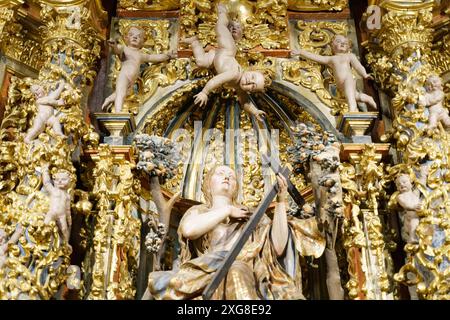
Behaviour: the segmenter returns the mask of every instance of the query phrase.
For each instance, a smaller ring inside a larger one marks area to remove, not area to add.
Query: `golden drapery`
[[[303,299],[301,271],[299,260],[299,256],[312,256],[316,258],[321,256],[325,247],[325,240],[319,231],[315,218],[303,219],[288,217],[289,230],[290,232],[287,247],[283,256],[277,257],[270,238],[271,219],[265,215],[229,270],[227,276],[213,295],[212,299],[243,300],[249,299],[253,300],[292,299]],[[150,273],[148,285],[150,292],[155,299],[181,300],[186,299],[199,299],[203,290],[208,284],[226,256],[227,251],[213,249],[221,246],[219,242],[212,245],[209,233],[200,238],[193,241],[184,238],[178,230],[181,247],[179,264],[169,271],[159,271]],[[231,220],[227,225],[227,234],[220,240],[224,244],[234,238],[237,232],[241,232],[246,223]],[[193,211],[205,212],[210,209],[205,205],[199,205],[193,207],[186,212],[183,219]]]

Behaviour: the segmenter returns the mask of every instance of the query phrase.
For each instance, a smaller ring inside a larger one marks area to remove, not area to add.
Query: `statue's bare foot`
[[[184,38],[179,41],[184,44],[189,44],[189,45],[196,41],[198,41],[198,37],[196,36],[192,36],[194,37]]]

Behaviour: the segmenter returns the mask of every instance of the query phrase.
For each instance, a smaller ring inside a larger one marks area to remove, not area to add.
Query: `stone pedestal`
[[[104,143],[115,146],[120,145],[125,145],[129,144],[127,140],[128,135],[133,132],[136,128],[135,120],[133,115],[129,113],[94,113],[93,118],[97,121],[99,129],[103,134],[107,135],[104,139]]]
[[[372,141],[370,133],[373,128],[375,121],[378,117],[378,112],[349,112],[340,116],[337,120],[337,129],[341,132],[347,137],[351,139],[353,143],[372,143]]]

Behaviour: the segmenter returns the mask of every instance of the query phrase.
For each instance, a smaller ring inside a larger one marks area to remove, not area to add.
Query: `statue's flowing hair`
[[[211,179],[217,168],[221,166],[216,164],[206,173],[203,179],[202,187],[201,189],[203,193],[206,203],[206,205],[209,209],[212,205],[211,182]],[[236,205],[240,205],[237,199],[238,198],[239,184],[238,180],[236,178],[236,185],[232,195],[232,204],[238,206]]]

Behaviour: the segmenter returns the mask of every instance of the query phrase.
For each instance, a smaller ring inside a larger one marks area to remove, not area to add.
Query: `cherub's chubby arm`
[[[228,11],[226,5],[219,3],[217,6],[217,12],[218,16],[217,25],[223,26],[228,30],[229,19],[228,16]]]
[[[366,70],[359,60],[356,56],[355,54],[351,53],[351,64],[358,74],[365,79],[373,79],[366,71]]]
[[[60,106],[64,104],[64,100],[63,99],[59,99],[61,94],[64,89],[64,82],[62,79],[58,84],[58,85],[57,89],[49,93],[47,96],[37,99],[37,104],[42,104],[54,106]]]
[[[253,104],[249,98],[247,93],[242,90],[238,89],[237,95],[238,97],[239,102],[242,108],[248,113],[255,116],[256,117],[258,121],[262,122],[264,121],[265,113],[264,111],[260,110]]]
[[[295,56],[299,55],[300,56],[311,60],[321,64],[329,64],[331,61],[332,56],[324,56],[312,53],[302,49],[298,49],[300,50],[292,50],[291,55],[291,56]]]
[[[44,164],[42,167],[42,172],[43,184],[46,190],[50,193],[52,193],[53,192],[55,187],[53,186],[51,178],[49,172],[49,166],[48,164]]]
[[[238,74],[238,72],[234,71],[226,71],[228,72],[221,73],[209,80],[203,89],[199,94],[195,95],[195,101],[194,99],[195,104],[200,104],[201,106],[206,105],[208,98],[208,94],[213,90],[221,86],[226,83],[230,82],[237,78]]]
[[[111,48],[114,54],[121,56],[122,55],[124,50],[124,46],[119,44],[118,44],[117,40],[113,39],[109,39],[111,40],[108,40],[108,44]]]

